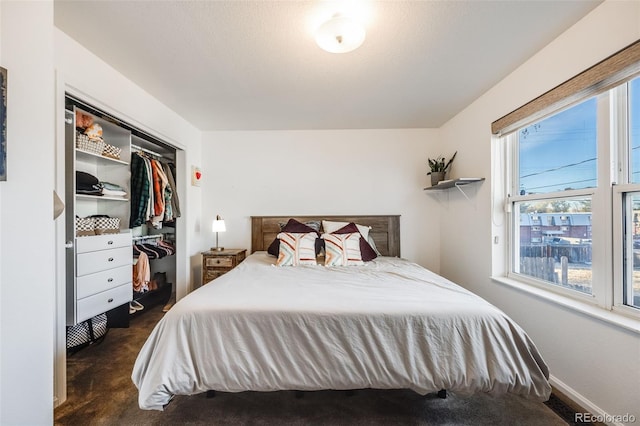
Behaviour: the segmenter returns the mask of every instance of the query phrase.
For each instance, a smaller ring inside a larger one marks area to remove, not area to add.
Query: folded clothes
[[[103,182],[105,181],[99,183],[103,186],[103,188],[114,191],[124,191],[124,189],[122,186],[108,182]]]
[[[102,190],[102,194],[106,196],[121,196],[123,197],[127,195],[128,194],[124,191],[116,190],[111,190],[104,188]]]
[[[102,186],[96,177],[88,173],[80,171],[76,171],[76,192],[85,194],[100,195],[85,191],[93,191],[98,190],[98,193],[102,188]]]
[[[77,190],[76,188],[76,194],[93,195],[98,196],[102,196],[103,194],[101,189],[82,189],[78,188]]]

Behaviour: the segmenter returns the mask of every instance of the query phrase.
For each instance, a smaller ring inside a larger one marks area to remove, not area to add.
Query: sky
[[[597,130],[596,126],[597,98],[591,98],[579,104],[521,130],[519,134],[520,142],[519,164],[520,170],[520,193],[541,193],[593,187],[596,185],[597,171],[596,157],[597,151],[596,140]],[[632,151],[632,181],[636,183],[640,182],[640,78],[635,78],[630,85],[630,136]]]

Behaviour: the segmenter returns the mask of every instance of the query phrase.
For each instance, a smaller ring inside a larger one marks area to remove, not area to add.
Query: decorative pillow
[[[337,230],[349,224],[351,222],[346,222],[330,221],[322,220],[322,224],[324,232],[329,233],[333,233]],[[358,230],[365,240],[368,240],[369,234],[371,227],[363,225],[355,224]]]
[[[371,246],[364,238],[360,238],[359,242],[360,246],[361,256],[363,261],[370,261],[374,259],[378,256],[375,251]],[[355,223],[348,223],[347,225],[333,232],[334,234],[360,233],[359,229]]]
[[[286,232],[285,227],[289,224],[291,223],[290,227],[291,226],[296,226],[296,224],[302,224],[307,226],[311,228],[315,231],[319,233],[320,232],[321,222],[319,221],[307,221],[303,223],[300,222],[294,219],[288,219],[290,220],[285,223],[286,222],[278,222],[281,232]]]
[[[304,233],[315,232],[318,238],[320,235],[319,229],[320,227],[320,222],[316,221],[311,221],[304,223],[302,223],[294,219],[290,219],[283,227],[280,223],[281,232],[298,233]],[[267,250],[267,252],[272,255],[278,257],[279,255],[280,240],[276,237]],[[316,242],[316,254],[320,252],[322,242],[319,238]]]
[[[360,248],[360,241],[362,237],[358,231],[353,233],[339,234],[324,234],[320,237],[325,241],[325,266],[339,266],[364,265],[361,255]]]
[[[379,250],[377,248],[375,244],[375,242],[371,235],[372,234],[370,234],[367,239],[367,241],[376,254],[377,256],[381,256],[381,254]]]
[[[276,235],[280,243],[278,258],[276,264],[278,266],[295,266],[309,264],[316,265],[315,241],[318,237],[316,232],[304,233],[297,233],[283,232]]]

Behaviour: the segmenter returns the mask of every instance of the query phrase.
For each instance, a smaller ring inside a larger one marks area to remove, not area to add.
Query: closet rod
[[[148,149],[132,144],[131,143],[131,147],[132,149],[142,151],[161,158],[164,156],[160,154]]]

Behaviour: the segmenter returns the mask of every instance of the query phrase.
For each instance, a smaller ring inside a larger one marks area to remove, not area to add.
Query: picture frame
[[[7,181],[7,176],[6,169],[7,165],[6,158],[6,149],[7,109],[7,70],[0,66],[0,94],[1,98],[0,107],[0,181]]]

